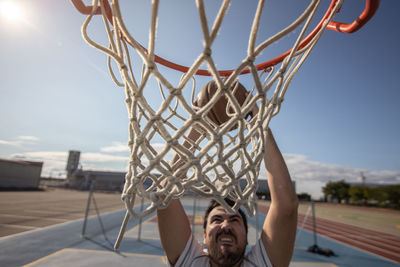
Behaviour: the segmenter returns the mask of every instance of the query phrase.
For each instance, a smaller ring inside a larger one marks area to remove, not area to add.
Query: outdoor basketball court
[[[197,18],[186,32],[177,30],[184,20],[175,20],[178,26],[171,25],[170,13],[171,3],[156,0],[140,8],[128,0],[120,7],[117,1],[93,1],[93,7],[87,1],[71,0],[76,9],[85,15],[82,30],[83,40],[106,55],[110,61],[107,67],[114,83],[122,88],[129,121],[128,125],[129,163],[123,195],[129,217],[124,209],[110,207],[109,211],[100,215],[97,209],[83,219],[69,217],[74,211],[65,209],[65,214],[57,213],[67,205],[62,199],[56,211],[34,226],[21,224],[22,232],[0,238],[0,266],[162,266],[168,263],[160,244],[155,209],[168,206],[170,199],[182,197],[186,191],[195,192],[197,196],[216,199],[227,210],[232,211],[240,206],[229,206],[225,200],[227,195],[254,217],[249,218],[249,245],[255,244],[268,207],[258,209],[256,194],[259,177],[267,175],[261,167],[264,158],[269,159],[265,143],[270,140],[269,124],[272,118],[279,113],[290,83],[317,43],[325,30],[347,33],[357,32],[373,17],[379,5],[379,0],[366,0],[365,10],[361,10],[349,25],[334,19],[342,7],[342,0],[335,0],[320,6],[320,1],[311,1],[294,16],[277,16],[290,19],[282,23],[283,27],[275,30],[279,20],[265,21],[275,10],[268,10],[266,1],[259,1],[245,17],[244,12],[250,10],[247,3],[238,1],[236,7],[228,1],[222,1],[221,6],[212,1],[207,4],[200,0],[190,7],[183,1],[177,6],[190,18]],[[309,218],[300,216],[305,226],[298,229],[292,266],[398,266],[396,241],[386,249],[369,250],[368,240],[380,234],[366,235],[373,232],[356,232],[356,228],[350,229],[351,237],[341,237],[343,225],[321,224],[322,233],[333,238],[318,237],[318,246],[334,251],[336,256],[330,257],[307,252],[308,247],[316,243],[316,235],[312,233]],[[192,230],[198,240],[202,240],[202,214],[208,202],[204,199],[182,198],[183,205],[192,222]],[[35,216],[30,209],[20,211],[10,206],[11,215],[1,217],[4,221],[10,222],[15,218],[28,221]],[[286,180],[286,189],[292,189],[289,174],[274,178],[273,171],[269,177],[271,194],[275,194],[277,188],[284,188],[278,181]],[[224,33],[231,33],[245,45],[233,45],[232,36]],[[145,205],[133,204],[136,196],[143,197]],[[235,20],[242,15],[246,18],[246,27]],[[125,232],[124,239],[119,233],[122,221]],[[185,65],[179,65],[180,57],[187,58]],[[116,240],[120,242],[117,252],[113,248]],[[271,54],[269,58],[259,57],[263,54]],[[67,176],[68,180],[75,174],[71,171]],[[390,243],[390,237],[380,243]],[[12,222],[4,224],[13,229]],[[170,40],[176,40],[179,44],[171,44]],[[183,44],[183,39],[189,40],[189,44]],[[363,250],[359,243],[366,243]],[[359,241],[351,244],[351,238]],[[177,31],[182,35],[173,37]],[[242,52],[233,50],[235,46]],[[101,69],[97,64],[89,64]],[[99,25],[103,33],[98,32]],[[358,235],[366,239],[357,239]]]
[[[118,251],[113,251],[113,246],[118,234],[119,229],[125,213],[122,209],[101,215],[101,221],[105,230],[104,234],[97,215],[92,215],[87,222],[85,236],[81,238],[83,219],[75,220],[22,233],[0,238],[0,266],[98,266],[166,266],[166,258],[163,252],[158,235],[156,217],[152,214],[143,218],[141,226],[138,219],[131,219],[127,227],[127,231]],[[311,231],[298,229],[294,255],[290,266],[398,266],[398,263],[387,260],[381,257],[324,237],[318,236],[318,245],[323,248],[328,248],[334,251],[337,256],[333,257],[328,257],[307,252],[307,248],[313,244],[313,236]],[[194,218],[194,232],[197,239],[202,241],[202,215],[209,201],[189,198],[184,198],[183,203],[186,211],[190,218]],[[256,236],[256,227],[266,218],[264,213],[249,219],[249,245],[255,244]],[[135,206],[136,211],[140,210],[140,206]]]

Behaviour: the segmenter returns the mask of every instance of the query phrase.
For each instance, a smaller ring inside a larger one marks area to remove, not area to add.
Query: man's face
[[[223,207],[219,206],[211,211],[208,217],[206,228],[204,232],[204,242],[207,247],[209,256],[212,262],[216,263],[222,266],[231,266],[239,262],[243,257],[247,243],[247,236],[242,218],[239,213],[233,214],[227,213]]]

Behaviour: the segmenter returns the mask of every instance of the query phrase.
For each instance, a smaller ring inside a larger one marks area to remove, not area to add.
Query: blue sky
[[[0,74],[0,158],[44,161],[43,175],[63,177],[68,150],[78,150],[82,151],[81,162],[84,169],[125,171],[128,159],[128,117],[124,102],[124,91],[115,85],[108,74],[105,55],[83,42],[80,29],[85,17],[76,11],[69,1],[38,0],[32,1],[20,0],[15,2],[20,6],[22,14],[20,19],[12,21],[0,15]],[[400,54],[397,49],[400,37],[396,21],[400,5],[399,1],[382,0],[377,14],[364,28],[357,32],[349,35],[326,31],[312,53],[296,75],[287,93],[280,113],[273,120],[270,125],[288,164],[292,177],[296,182],[298,192],[307,192],[318,198],[321,193],[321,187],[328,181],[344,179],[349,182],[359,182],[362,171],[370,183],[400,183],[400,89],[398,78]],[[160,10],[157,53],[167,58],[186,65],[191,64],[201,49],[201,37],[198,30],[197,14],[191,1],[171,1],[162,3]],[[214,53],[218,65],[223,68],[231,68],[245,54],[248,37],[249,17],[256,7],[252,1],[233,1],[227,22],[234,26],[225,28],[218,39]],[[299,15],[300,10],[305,8],[308,1],[269,0],[265,18],[273,22],[263,25],[262,34],[275,31]],[[137,6],[122,12],[133,33],[143,45],[147,44],[147,1],[139,1]],[[362,0],[346,0],[336,20],[350,22],[365,8]],[[261,56],[261,61],[269,59],[286,50],[284,39]],[[104,26],[95,23],[90,29],[92,36],[98,40],[104,40]],[[216,15],[209,4],[210,17]]]

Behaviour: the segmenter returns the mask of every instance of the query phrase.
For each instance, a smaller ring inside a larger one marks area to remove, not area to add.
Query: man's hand
[[[282,155],[277,145],[270,129],[268,129],[264,159],[266,167],[268,183],[271,196],[271,205],[263,225],[262,240],[265,248],[273,266],[288,266],[292,256],[296,232],[297,222],[297,214],[298,200],[291,180],[290,175]]]

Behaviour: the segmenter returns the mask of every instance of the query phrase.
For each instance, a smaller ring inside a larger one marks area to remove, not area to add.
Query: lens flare
[[[7,20],[12,21],[16,21],[22,19],[23,15],[22,11],[20,7],[16,2],[12,1],[3,1],[5,2],[0,2],[0,15]]]

